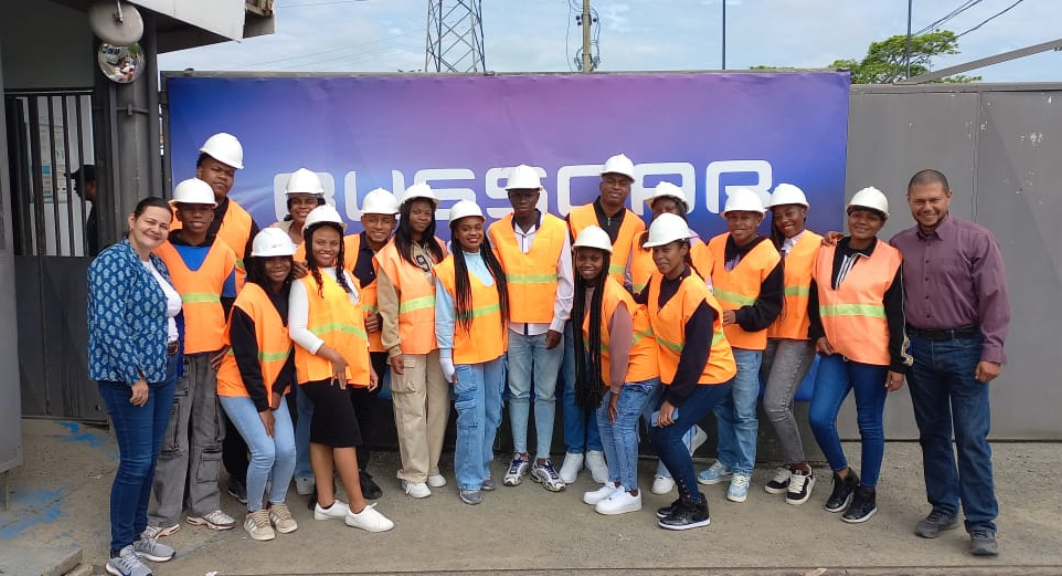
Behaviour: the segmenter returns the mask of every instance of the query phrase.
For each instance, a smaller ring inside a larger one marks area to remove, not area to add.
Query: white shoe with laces
[[[230,530],[236,526],[236,520],[221,510],[217,510],[201,516],[190,516],[185,519],[190,524],[194,525],[205,526],[216,531]]]
[[[343,519],[349,511],[349,507],[346,503],[336,500],[329,508],[323,508],[319,503],[315,504],[314,517],[317,520],[328,520]]]
[[[651,488],[651,493],[656,494],[666,494],[671,492],[675,487],[675,482],[673,478],[658,474],[654,476],[654,481]]]
[[[570,484],[575,482],[579,471],[583,468],[584,460],[584,455],[581,453],[572,453],[568,452],[565,457],[559,472],[560,478],[565,484]]]
[[[428,486],[432,488],[439,488],[447,486],[447,479],[441,474],[428,475],[427,482]]]
[[[394,523],[379,512],[375,510],[375,504],[367,505],[361,512],[355,513],[349,510],[345,517],[345,524],[368,532],[384,532],[393,529]]]
[[[789,488],[791,473],[790,467],[783,466],[776,469],[772,480],[765,484],[765,492],[772,494],[783,494],[787,492]]]
[[[602,451],[591,450],[586,453],[585,464],[586,468],[591,471],[594,481],[600,483],[608,482],[608,469],[604,454]]]
[[[423,482],[413,482],[403,481],[403,487],[406,494],[414,498],[419,499],[427,498],[432,494],[427,484]]]
[[[607,498],[620,489],[620,487],[615,484],[610,482],[605,484],[596,490],[584,493],[583,502],[589,505],[594,506]]]
[[[727,495],[728,500],[738,503],[745,502],[747,498],[750,481],[750,476],[742,473],[734,473],[731,480]]]
[[[622,489],[618,489],[607,498],[599,502],[595,507],[596,512],[603,515],[617,515],[641,510],[642,506],[642,501],[640,491],[638,495],[634,495]]]
[[[254,512],[249,512],[246,516],[243,526],[245,530],[252,539],[256,541],[270,541],[276,538],[276,533],[270,522],[269,513],[266,509],[261,509]]]

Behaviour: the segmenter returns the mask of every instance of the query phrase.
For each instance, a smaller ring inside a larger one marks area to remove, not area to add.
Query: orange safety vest
[[[629,209],[624,209],[624,217],[616,238],[613,244],[613,252],[610,259],[609,274],[622,283],[624,282],[624,277],[634,240],[647,228],[640,217]],[[573,208],[568,215],[568,223],[572,240],[576,239],[581,231],[591,225],[600,225],[594,205],[592,203]]]
[[[318,295],[318,285],[312,275],[308,274],[299,280],[305,284],[309,305],[307,329],[323,340],[325,344],[338,351],[347,361],[346,379],[349,384],[359,387],[369,386],[370,364],[362,308],[360,304],[351,304],[348,295],[332,276],[322,271],[322,296]],[[311,353],[300,346],[295,346],[295,365],[298,384],[316,381],[332,379],[332,363],[324,358]]]
[[[223,220],[217,233],[217,237],[223,239],[235,253],[236,261],[236,285],[237,291],[242,290],[245,281],[246,273],[244,260],[246,247],[249,241],[253,225],[253,220],[249,213],[231,198]]]
[[[548,213],[542,213],[539,227],[528,253],[524,254],[517,240],[512,213],[490,225],[488,233],[492,247],[496,250],[501,265],[506,275],[511,322],[545,324],[552,323],[558,283],[557,267],[566,238],[567,230],[562,220]]]
[[[418,266],[411,264],[400,255],[392,238],[374,257],[379,273],[385,274],[398,293],[399,300],[398,323],[401,353],[418,355],[430,353],[438,347],[435,335],[435,277],[433,272],[426,272]],[[435,240],[446,255],[445,244],[437,236]]]
[[[779,338],[799,340],[807,340],[809,323],[807,311],[810,287],[816,254],[822,243],[822,236],[808,230],[800,238],[784,259],[784,306],[778,318],[767,330],[767,338]]]
[[[632,291],[636,294],[640,293],[647,285],[648,279],[658,270],[652,257],[652,250],[641,247],[643,234],[637,234],[631,247],[630,266],[630,273],[632,281]],[[696,272],[703,277],[711,274],[713,258],[706,245],[699,239],[691,239],[690,256]]]
[[[484,285],[473,273],[468,273],[472,295],[472,325],[467,331],[455,317],[453,359],[455,364],[464,365],[484,363],[497,359],[506,352],[508,345],[508,330],[503,324],[496,283],[490,286]],[[452,298],[456,301],[456,291],[454,259],[452,254],[435,267],[436,277]]]
[[[359,297],[365,315],[375,314],[379,312],[377,302],[377,284],[375,280],[367,285],[363,285],[355,278],[359,285]],[[345,265],[353,278],[354,276],[354,268],[357,262],[357,256],[360,250],[361,233],[344,236]],[[368,333],[369,352],[381,352],[385,351],[381,341],[381,333],[379,329],[375,332]],[[373,261],[374,272],[379,273],[379,264],[374,256]]]
[[[885,242],[878,241],[870,257],[859,257],[847,274],[837,290],[832,287],[833,262],[836,246],[821,246],[818,251],[814,268],[814,276],[817,286],[820,318],[827,338],[834,349],[848,359],[865,364],[887,366],[891,364],[891,357],[888,349],[889,333],[884,304],[884,295],[891,285],[902,262],[900,251]]]
[[[661,308],[659,304],[660,287],[664,278],[658,271],[649,279],[648,313],[658,350],[661,381],[669,386],[673,381],[677,372],[680,357],[686,342],[685,329],[689,319],[703,301],[716,312],[716,317],[713,323],[713,337],[708,361],[698,381],[701,385],[722,384],[731,380],[738,371],[731,347],[724,333],[721,307],[700,277],[692,271],[683,281],[677,293]]]
[[[221,304],[221,295],[225,282],[234,269],[236,257],[232,249],[221,238],[215,238],[201,266],[196,270],[190,270],[177,250],[167,239],[155,252],[166,264],[175,288],[181,296],[185,321],[185,354],[192,354],[217,351],[225,345],[224,338],[226,322],[224,310]]]
[[[660,376],[657,347],[645,308],[637,304],[633,298],[619,282],[610,276],[605,280],[602,298],[601,353],[601,376],[607,388],[610,381],[610,348],[611,334],[608,329],[608,323],[618,306],[623,303],[632,317],[633,335],[627,371],[623,382],[640,382]],[[582,329],[585,346],[589,341],[590,315],[589,310],[584,315]]]
[[[712,276],[713,293],[724,311],[755,305],[759,297],[762,283],[778,264],[782,258],[769,240],[764,240],[743,256],[736,266],[730,271],[725,270],[725,248],[729,233],[724,233],[711,239],[708,245],[714,260]],[[749,333],[735,323],[723,328],[728,340],[733,347],[750,350],[765,350],[767,342],[767,329]]]
[[[233,306],[245,312],[254,322],[258,359],[263,381],[271,408],[278,408],[272,404],[272,388],[291,353],[292,344],[287,327],[267,293],[258,284],[248,283],[238,295]],[[225,356],[217,373],[217,395],[229,397],[248,397],[249,393],[242,379],[233,350],[230,348]],[[225,332],[225,343],[230,345],[231,316]],[[286,387],[282,395],[287,393]]]

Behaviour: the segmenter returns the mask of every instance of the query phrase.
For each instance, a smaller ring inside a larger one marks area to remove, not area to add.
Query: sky
[[[907,0],[591,0],[600,20],[596,26],[600,72],[714,70],[721,69],[722,1],[726,1],[726,69],[745,69],[757,65],[819,69],[840,58],[862,58],[870,42],[907,32]],[[161,70],[289,72],[390,72],[424,70],[428,2],[424,0],[277,0],[275,34],[160,55]],[[486,68],[494,72],[567,72],[581,44],[581,30],[575,23],[575,0],[483,0],[483,22]],[[959,55],[936,58],[932,67],[940,68],[1062,37],[1062,2],[1052,0],[913,0],[912,23],[914,33],[963,5],[972,5],[942,27],[961,34],[1012,5],[1012,9],[961,37]],[[985,82],[1041,82],[1062,80],[1062,52],[1052,51],[966,73],[981,76]]]

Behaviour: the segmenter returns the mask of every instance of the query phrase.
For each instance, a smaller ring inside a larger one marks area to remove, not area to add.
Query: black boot
[[[860,486],[854,493],[851,504],[842,516],[842,520],[847,523],[860,523],[865,522],[871,518],[876,511],[876,492],[874,487],[866,486]]]
[[[367,500],[372,500],[380,498],[383,494],[382,490],[374,480],[371,474],[364,470],[359,470],[359,477],[360,485],[363,497]]]
[[[833,475],[833,488],[825,506],[826,510],[833,513],[839,513],[845,511],[849,505],[855,492],[860,485],[860,481],[858,476],[853,470],[849,469],[849,474],[843,480],[835,471]]]

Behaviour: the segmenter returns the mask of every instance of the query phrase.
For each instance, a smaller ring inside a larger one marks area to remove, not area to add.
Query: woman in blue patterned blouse
[[[141,558],[158,562],[170,560],[174,554],[173,549],[144,534],[155,466],[169,419],[181,358],[180,315],[182,303],[179,295],[173,287],[164,263],[151,252],[166,240],[172,216],[169,204],[160,197],[142,199],[128,219],[129,231],[126,238],[102,251],[90,266],[88,276],[88,314],[90,378],[98,382],[100,393],[111,417],[113,430],[119,446],[120,462],[112,488],[110,509],[111,531],[110,558],[106,568],[109,573],[124,576],[150,576],[151,571],[141,562]]]

